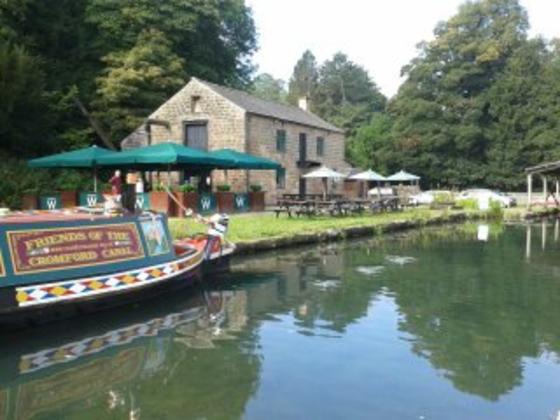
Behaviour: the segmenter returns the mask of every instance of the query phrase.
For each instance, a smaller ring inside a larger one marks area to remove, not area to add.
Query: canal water
[[[233,260],[232,272],[206,287],[105,313],[12,334],[0,334],[0,419],[486,419],[556,419],[560,408],[560,248],[558,223],[550,222],[529,227],[468,225],[408,233],[384,239],[375,239],[271,253]]]

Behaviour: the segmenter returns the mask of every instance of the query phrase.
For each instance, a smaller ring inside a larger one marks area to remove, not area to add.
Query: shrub
[[[93,183],[92,176],[84,173],[80,173],[74,170],[63,170],[57,175],[55,185],[55,189],[59,191],[88,191],[93,190]]]
[[[445,204],[454,202],[454,198],[452,194],[448,192],[440,192],[434,194],[434,203],[438,204],[442,204],[445,203]]]
[[[251,192],[261,192],[262,190],[262,186],[258,184],[251,184],[249,188]]]
[[[504,211],[502,205],[499,201],[491,200],[490,201],[490,207],[489,209],[486,213],[487,218],[491,219],[495,219],[498,220],[503,219],[504,213]]]
[[[457,200],[456,205],[460,208],[464,210],[477,210],[479,209],[479,205],[478,200],[477,200],[473,198],[467,198],[469,199],[465,199]]]
[[[28,167],[26,161],[17,159],[4,155],[0,155],[1,164],[0,169],[0,207],[4,206],[12,208],[20,208],[22,204],[22,199],[23,195],[30,194],[38,195],[46,193],[51,193],[57,190],[91,190],[93,183],[91,173],[87,171],[44,169],[33,169]]]
[[[196,187],[191,184],[187,183],[180,185],[178,189],[180,192],[187,193],[195,192],[196,191]]]
[[[220,192],[229,192],[231,190],[231,186],[228,184],[219,184],[216,186],[216,190]]]
[[[167,190],[165,185],[163,183],[159,182],[156,182],[153,187],[153,191],[158,192],[164,192]]]

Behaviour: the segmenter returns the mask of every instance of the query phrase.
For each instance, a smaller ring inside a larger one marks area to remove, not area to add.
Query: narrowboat
[[[165,215],[150,212],[117,216],[96,215],[87,212],[65,211],[21,212],[0,217],[0,326],[44,322],[119,305],[167,291],[185,287],[202,278],[203,271],[209,273],[214,266],[219,266],[231,255],[233,248],[218,235],[209,234],[176,242],[172,240]]]

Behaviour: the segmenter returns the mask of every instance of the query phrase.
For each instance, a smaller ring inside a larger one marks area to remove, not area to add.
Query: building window
[[[278,189],[284,189],[286,184],[286,170],[283,168],[281,168],[276,170],[276,185]]]
[[[184,134],[185,135],[184,142],[185,145],[192,148],[204,150],[208,150],[208,129],[206,121],[191,121],[185,123]]]
[[[278,152],[282,152],[282,153],[286,152],[286,131],[284,130],[277,130],[276,133],[276,151]]]
[[[324,142],[324,138],[322,137],[317,137],[316,150],[316,155],[319,156],[324,156],[324,146],[325,148]]]
[[[192,96],[191,99],[191,112],[194,113],[199,113],[201,112],[200,105],[200,101],[201,97],[197,95],[198,96]]]

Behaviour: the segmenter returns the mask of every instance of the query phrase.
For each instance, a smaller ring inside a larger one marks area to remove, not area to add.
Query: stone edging
[[[532,220],[549,216],[556,215],[560,213],[560,209],[556,208],[549,208],[551,209],[546,208],[548,209],[543,209],[539,211],[532,212],[530,211],[525,214],[524,217],[525,220]]]

